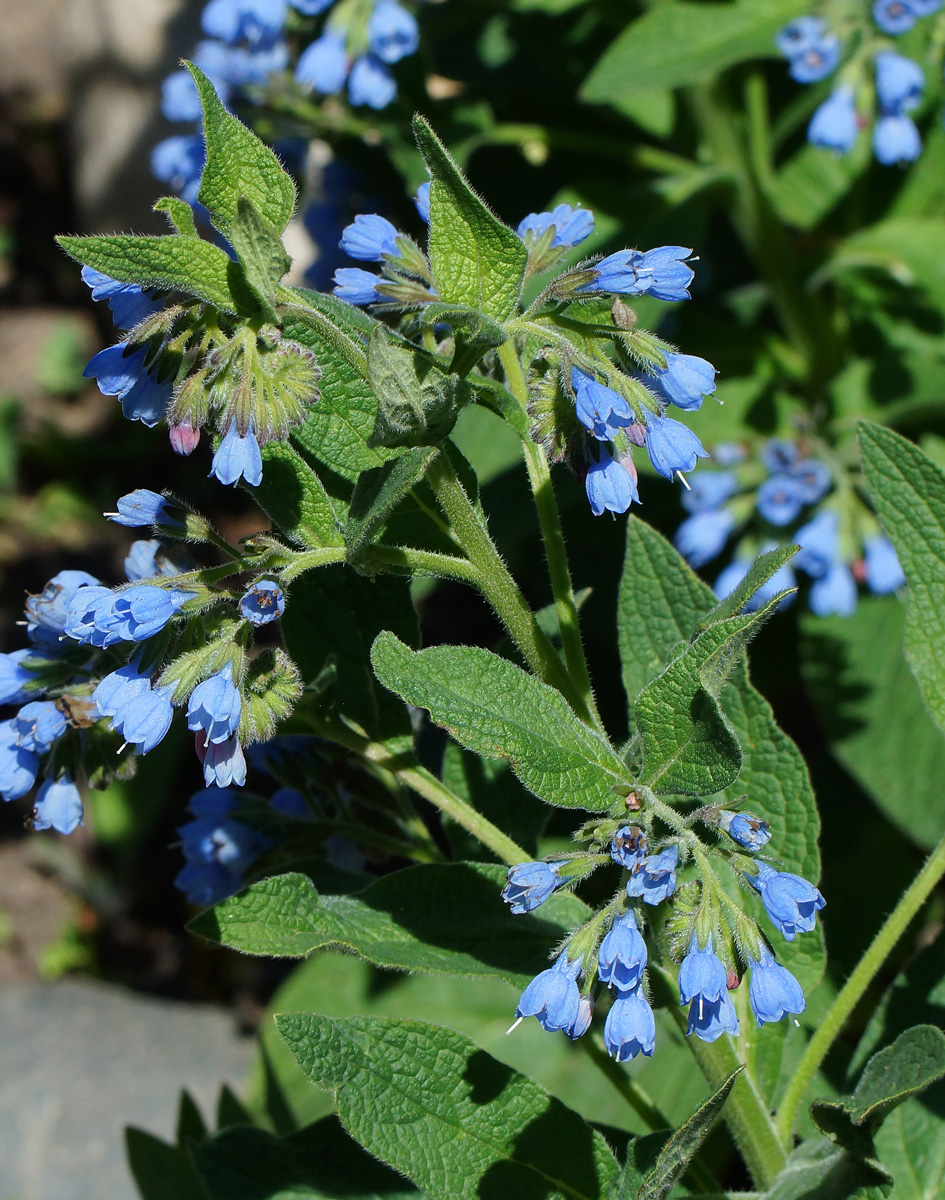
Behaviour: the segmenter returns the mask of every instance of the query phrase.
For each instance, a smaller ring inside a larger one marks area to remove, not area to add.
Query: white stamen
[[[677,477],[687,490],[691,490],[691,488],[682,472],[677,470],[676,473]]]
[[[700,993],[699,1004],[699,1014],[700,1020],[703,1019],[703,1014],[704,998]]]
[[[120,515],[118,512],[102,512],[103,517],[108,518],[116,517]]]
[[[28,622],[25,620],[19,620],[14,623],[18,626],[23,626],[23,627],[27,626]]]
[[[800,1026],[799,1022],[795,1016],[793,1020],[795,1027],[800,1028]]]
[[[510,1027],[506,1032],[506,1036],[510,1035],[518,1026],[522,1021],[524,1017],[519,1017]]]
[[[120,755],[127,747],[129,743],[123,742],[117,751],[116,754]]]

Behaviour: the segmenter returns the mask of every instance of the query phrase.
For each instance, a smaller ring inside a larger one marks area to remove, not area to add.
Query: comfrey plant
[[[900,52],[891,40],[909,32],[921,19],[941,10],[943,0],[876,0],[871,11],[873,26],[865,15],[858,17],[852,9],[844,12],[835,29],[821,16],[802,16],[781,29],[775,43],[788,60],[791,77],[807,85],[836,74],[833,90],[815,111],[808,128],[808,141],[841,155],[853,150],[861,129],[872,124],[872,149],[877,160],[886,165],[915,161],[922,151],[920,132],[910,114],[922,106],[926,82],[926,71],[919,61]],[[938,33],[931,34],[931,45],[938,43]]]
[[[430,183],[417,194],[418,240],[373,214],[361,214],[342,234],[343,249],[360,265],[338,269],[334,295],[288,286],[283,233],[295,207],[295,187],[273,154],[224,107],[210,79],[191,68],[203,108],[204,162],[196,197],[232,253],[197,232],[191,207],[178,197],[157,202],[175,226],[165,237],[63,237],[98,299],[108,300],[124,337],[87,370],[132,420],[168,427],[173,448],[250,495],[270,527],[230,546],[191,505],[143,486],[119,500],[112,521],[148,534],[128,550],[126,583],[113,588],[82,572],[63,572],[27,604],[27,647],[0,659],[2,698],[17,709],[0,731],[0,781],[5,798],[33,795],[34,824],[73,829],[95,785],[139,767],[182,709],[206,783],[179,818],[181,890],[197,906],[192,932],[247,953],[288,957],[339,947],[381,968],[462,978],[465,999],[482,979],[515,986],[518,1014],[572,1037],[583,1068],[602,1072],[633,1111],[633,1129],[662,1132],[617,1152],[596,1126],[444,1023],[438,1000],[430,1021],[281,1011],[276,1028],[299,1071],[332,1095],[337,1115],[281,1137],[248,1128],[186,1138],[166,1159],[210,1196],[251,1178],[271,1194],[311,1183],[325,1196],[403,1192],[381,1160],[427,1196],[466,1200],[511,1191],[595,1200],[664,1195],[687,1167],[717,1194],[695,1150],[721,1108],[758,1193],[798,1174],[798,1161],[838,1163],[844,1179],[875,1181],[874,1153],[860,1130],[833,1147],[813,1137],[793,1149],[799,1108],[826,1052],[897,937],[944,869],[945,850],[916,880],[866,966],[811,1021],[804,1005],[824,971],[817,810],[803,759],[747,676],[748,642],[791,593],[778,587],[795,547],[763,552],[721,601],[647,524],[630,518],[617,609],[618,664],[627,696],[629,736],[610,736],[593,690],[550,465],[566,461],[557,489],[584,489],[593,513],[624,512],[639,496],[632,451],[642,449],[665,480],[691,472],[705,452],[687,422],[714,388],[715,368],[639,327],[633,297],[685,300],[694,274],[688,247],[624,248],[565,267],[593,224],[589,210],[563,204],[508,227],[483,203],[423,118],[413,128]],[[522,449],[552,602],[535,612],[496,546],[474,469],[450,438],[461,413],[474,407],[511,429]],[[476,589],[503,628],[496,648],[441,643],[421,648],[410,581],[426,575]],[[691,1052],[713,1095],[676,1132],[637,1079],[659,1039],[663,1057]],[[572,849],[543,834],[547,807],[576,813]],[[724,506],[735,492],[700,467],[687,492]],[[802,453],[781,471],[823,500],[826,485]],[[267,1065],[267,1114],[287,1133],[295,1120]],[[812,1117],[834,1133],[856,1113],[850,1099]],[[429,721],[451,735],[441,765]],[[595,992],[612,997],[606,1014],[594,1014]]]

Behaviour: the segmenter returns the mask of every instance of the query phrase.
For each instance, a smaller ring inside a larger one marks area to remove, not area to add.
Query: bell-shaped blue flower
[[[718,508],[734,495],[738,489],[738,478],[732,471],[716,471],[700,470],[694,477],[689,487],[681,490],[681,503],[688,513],[697,513]],[[713,457],[717,457],[718,447],[713,453]]]
[[[766,443],[761,453],[761,458],[765,467],[771,474],[786,473],[800,460],[799,452],[795,443],[789,440],[780,438],[773,438]]]
[[[414,53],[419,45],[419,29],[415,17],[394,0],[377,0],[368,22],[368,38],[371,52],[384,63],[393,64]]]
[[[676,868],[678,864],[679,853],[677,843],[672,843],[661,851],[643,859],[633,867],[627,887],[627,894],[632,898],[642,898],[646,904],[657,905],[666,899],[674,892],[676,885]]]
[[[655,470],[667,479],[672,479],[675,474],[693,470],[699,457],[708,457],[699,439],[687,426],[670,418],[650,414],[647,418],[645,439],[646,449]]]
[[[228,664],[196,686],[190,697],[187,710],[188,728],[193,731],[204,731],[205,744],[223,742],[237,732],[242,712],[242,703],[240,693],[233,680],[232,664]]]
[[[26,749],[38,754],[45,752],[66,732],[67,722],[65,715],[55,702],[37,700],[25,704],[19,711],[13,722],[19,743]]]
[[[874,154],[878,161],[885,165],[893,165],[900,162],[911,162],[919,157],[922,147],[920,133],[911,118],[903,114],[881,115],[874,125],[872,139]]]
[[[285,610],[285,596],[280,586],[273,581],[264,579],[250,585],[243,594],[239,605],[241,616],[255,626],[259,627],[281,618]]]
[[[171,578],[181,573],[183,568],[171,560],[164,545],[157,539],[140,539],[132,543],[128,554],[124,560],[124,571],[129,582],[137,582],[160,577]]]
[[[139,754],[146,754],[161,742],[169,730],[172,722],[173,708],[170,697],[173,693],[173,687],[152,688],[148,674],[139,672],[135,664],[129,664],[104,677],[93,693],[92,698],[101,716],[111,718],[110,728],[118,733],[127,744],[133,744]]]
[[[650,295],[658,299],[673,301],[688,299],[690,295],[688,288],[695,274],[685,262],[692,253],[691,248],[676,246],[662,246],[643,252],[630,249],[620,251],[605,258],[594,267],[596,274],[595,280],[580,287],[579,291],[597,290],[630,295]]]
[[[34,785],[39,765],[39,759],[36,753],[20,744],[13,719],[0,722],[0,793],[5,801],[18,799],[27,793]]]
[[[87,572],[75,570],[58,572],[46,585],[41,593],[29,596],[26,603],[27,632],[31,642],[47,653],[54,653],[59,647],[61,637],[65,630],[73,597],[80,588],[87,586],[98,586],[99,581]]]
[[[634,424],[634,414],[627,400],[613,389],[599,382],[592,376],[576,368],[572,368],[571,381],[575,394],[575,410],[579,421],[598,441],[611,441],[620,429]]]
[[[803,484],[792,476],[787,474],[777,474],[771,476],[762,483],[758,490],[756,498],[756,508],[764,519],[774,525],[781,526],[789,524],[797,518],[805,502]]]
[[[875,22],[883,32],[895,36],[906,32],[913,27],[918,17],[913,0],[875,0],[872,11]]]
[[[173,391],[173,379],[169,377],[161,380],[147,368],[148,349],[144,346],[127,353],[124,346],[119,344],[100,351],[90,360],[83,372],[85,378],[95,378],[100,390],[104,395],[115,396],[120,400],[123,415],[130,420],[139,420],[150,428],[163,419]]]
[[[111,522],[132,528],[161,524],[180,528],[182,524],[168,510],[169,500],[164,496],[143,488],[122,496],[116,503],[117,512],[105,514]]]
[[[645,833],[640,827],[627,825],[618,829],[613,838],[610,848],[611,859],[628,870],[632,870],[646,856],[647,838]]]
[[[631,991],[619,994],[608,1012],[604,1029],[604,1041],[608,1054],[619,1062],[629,1061],[641,1053],[652,1057],[655,1043],[655,1021],[653,1013],[640,988]]]
[[[758,874],[746,876],[747,880],[759,893],[769,917],[788,941],[793,941],[797,932],[811,932],[815,924],[815,914],[825,906],[825,901],[819,890],[803,878],[791,873],[774,871],[767,863],[758,863]]]
[[[719,815],[719,825],[740,845],[751,850],[761,849],[771,838],[770,827],[766,822],[748,813],[722,810]]]
[[[22,649],[0,655],[0,704],[20,704],[29,699],[31,692],[29,685],[35,678],[35,673],[22,664],[35,652],[28,649]]]
[[[283,71],[288,67],[289,61],[288,47],[284,41],[277,41],[270,47],[231,47],[227,57],[227,82],[235,87],[243,87],[253,85],[262,86],[267,82],[271,74]]]
[[[687,1034],[695,1033],[702,1041],[713,1042],[725,1031],[736,1037],[739,1031],[738,1020],[727,987],[728,973],[725,966],[712,949],[711,939],[705,948],[700,948],[697,939],[693,937],[689,950],[681,965],[678,982],[681,1004],[690,1004]]]
[[[696,356],[666,351],[666,368],[654,368],[653,374],[646,381],[654,386],[654,390],[667,401],[684,410],[690,411],[699,409],[705,396],[715,392],[715,378],[717,371],[708,361]]]
[[[230,45],[245,41],[253,46],[271,44],[281,33],[284,26],[287,12],[287,0],[209,0],[201,12],[201,24],[205,33]]]
[[[897,590],[906,584],[906,578],[893,545],[885,536],[878,535],[866,540],[864,546],[865,556],[864,561],[865,581],[871,592],[878,594],[886,594]]]
[[[727,509],[712,509],[696,513],[684,520],[676,531],[673,540],[675,547],[693,568],[699,568],[714,558],[722,551],[735,523],[735,518]]]
[[[375,289],[380,281],[380,277],[361,268],[338,268],[335,272],[333,294],[353,305],[367,305],[385,301],[386,297]]]
[[[846,154],[855,145],[859,130],[859,124],[853,88],[848,85],[841,85],[817,108],[808,126],[807,139],[811,144],[831,150],[837,154]]]
[[[528,244],[542,235],[547,229],[554,227],[555,231],[550,244],[553,247],[569,247],[579,243],[588,237],[594,228],[594,218],[592,212],[563,203],[549,211],[528,214],[519,224],[516,231],[519,237]]]
[[[819,513],[809,522],[798,529],[793,539],[801,547],[793,561],[794,565],[803,570],[813,578],[817,579],[825,575],[837,559],[839,547],[838,536],[838,518],[836,513],[830,510],[826,510]]]
[[[775,44],[784,57],[791,59],[803,53],[820,42],[830,32],[826,21],[816,16],[806,15],[794,19],[781,29],[775,37]]]
[[[593,1017],[594,1005],[591,996],[581,993],[579,1000],[578,1011],[573,1021],[568,1025],[564,1027],[563,1031],[572,1041],[576,1040],[584,1034],[590,1026]]]
[[[796,482],[802,501],[806,504],[812,504],[818,502],[830,489],[832,482],[832,474],[827,464],[817,459],[804,459],[797,462],[789,469],[788,474]]]
[[[556,1032],[574,1027],[581,1016],[581,997],[576,981],[581,969],[581,960],[568,961],[566,949],[555,961],[552,967],[542,972],[533,979],[522,993],[515,1011],[516,1020],[533,1015],[547,1032]]]
[[[894,114],[912,111],[920,105],[925,85],[925,76],[921,66],[912,59],[892,51],[885,51],[876,55],[874,62],[877,99],[883,113]]]
[[[632,460],[615,458],[606,447],[601,447],[599,459],[590,463],[585,480],[585,489],[592,512],[596,516],[602,515],[604,511],[619,513],[626,512],[632,502],[640,503],[635,474],[631,474]]]
[[[358,214],[353,223],[347,226],[343,232],[339,246],[350,256],[358,260],[381,262],[385,255],[398,256],[397,239],[401,234],[389,220],[377,214]]]
[[[83,821],[83,808],[81,796],[76,786],[66,775],[56,781],[46,780],[38,791],[33,811],[32,822],[34,830],[44,830],[52,828],[63,834],[71,834]]]
[[[761,942],[758,961],[750,958],[749,1000],[758,1025],[781,1020],[787,1013],[796,1014],[802,1013],[807,1005],[800,985],[791,972],[777,962],[768,947]]]
[[[818,616],[837,615],[847,617],[855,612],[857,604],[857,592],[856,583],[848,564],[838,561],[832,564],[826,573],[816,580],[812,585],[809,597],[810,608]]]
[[[81,271],[81,277],[90,289],[93,300],[107,300],[116,326],[121,329],[130,329],[160,309],[162,305],[160,301],[155,301],[150,293],[137,284],[122,283],[88,266],[84,266]]]
[[[93,645],[113,644],[117,641],[143,641],[161,631],[183,606],[196,593],[174,588],[162,588],[152,584],[137,584],[113,595],[111,606],[97,605],[94,621],[96,634],[105,636],[103,640],[93,635],[90,639]]]
[[[311,88],[324,95],[335,95],[341,91],[348,76],[350,62],[348,57],[344,32],[329,29],[307,47],[300,56],[295,69],[295,79],[301,86]]]
[[[559,877],[560,863],[530,862],[516,865],[510,868],[507,874],[507,882],[501,894],[502,898],[510,907],[511,913],[519,915],[531,911],[546,901],[558,887],[567,882]]]
[[[233,485],[242,477],[253,487],[259,486],[262,480],[262,460],[259,445],[252,427],[248,427],[244,435],[240,433],[237,423],[232,421],[213,456],[210,475],[215,476],[222,484]]]
[[[397,92],[396,82],[389,68],[372,54],[360,56],[353,64],[348,79],[348,94],[350,102],[353,106],[366,105],[376,110],[384,108],[394,100]]]
[[[621,992],[633,990],[641,983],[647,962],[647,949],[632,909],[615,917],[610,930],[601,942],[598,952],[598,976],[601,981],[614,987]]]
[[[189,806],[196,819],[179,828],[186,865],[175,879],[175,884],[193,904],[211,905],[240,890],[247,870],[266,846],[266,840],[256,830],[230,816],[236,804],[233,794],[229,789],[210,788],[191,797]]]
[[[794,56],[789,60],[789,74],[798,82],[808,84],[823,79],[835,70],[839,62],[841,50],[841,45],[838,37],[831,33],[827,33],[801,53]]]
[[[194,744],[203,767],[204,781],[207,787],[214,786],[223,788],[233,786],[243,787],[246,777],[246,765],[243,751],[238,739],[234,736],[219,742],[206,744],[199,733]]]

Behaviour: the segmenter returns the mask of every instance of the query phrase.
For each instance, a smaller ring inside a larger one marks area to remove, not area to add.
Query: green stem
[[[807,1088],[851,1013],[893,949],[945,873],[945,836],[933,851],[880,930],[815,1031],[805,1050],[782,1100],[776,1119],[777,1127],[783,1142],[787,1144],[792,1136],[799,1109]]]
[[[345,557],[346,552],[344,547],[320,547],[299,553],[292,560],[280,573],[280,581],[287,585],[309,570],[319,567],[343,561]]]
[[[543,448],[529,439],[523,442],[528,477],[535,501],[548,564],[565,661],[570,675],[581,696],[584,708],[597,728],[602,730],[602,724],[596,707],[581,636],[578,612],[570,574],[563,532],[554,495],[548,461]],[[510,340],[499,347],[498,354],[510,390],[525,410],[528,401],[527,384],[514,343]]]
[[[609,1057],[604,1048],[600,1035],[592,1035],[583,1038],[577,1043],[590,1059],[644,1123],[648,1130],[653,1131],[673,1128],[672,1123],[653,1102],[645,1091],[628,1073],[625,1067]]]
[[[373,545],[362,551],[362,561],[368,566],[375,564],[380,569],[411,575],[424,575],[457,580],[475,585],[479,583],[478,572],[468,560],[451,555],[425,551],[407,547],[392,547],[381,545]]]

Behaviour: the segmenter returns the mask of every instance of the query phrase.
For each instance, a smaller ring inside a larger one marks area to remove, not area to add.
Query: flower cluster
[[[750,611],[762,606],[783,589],[796,587],[795,567],[811,578],[809,605],[814,614],[851,616],[857,605],[857,583],[863,583],[874,594],[888,594],[904,585],[905,579],[893,546],[880,530],[874,516],[852,487],[837,488],[828,496],[835,482],[831,469],[816,457],[812,446],[774,438],[762,447],[757,462],[749,461],[741,447],[725,445],[716,448],[712,457],[727,469],[701,472],[680,498],[689,515],[676,530],[674,545],[693,567],[701,568],[720,555],[734,531],[741,530],[733,561],[720,572],[713,587],[720,599],[732,593],[747,573],[755,554],[793,543],[801,547],[791,564],[781,567],[748,601]],[[794,597],[789,594],[782,603],[789,604]]]
[[[873,155],[885,165],[914,161],[921,152],[921,137],[910,114],[921,105],[926,80],[923,68],[914,60],[894,50],[888,40],[870,30],[865,32],[851,58],[840,68],[832,94],[816,109],[808,128],[808,141],[842,155],[853,149],[861,129],[869,124],[875,106],[876,116],[872,132]],[[792,77],[802,83],[818,82],[836,71],[843,55],[841,39],[820,16],[803,16],[791,22],[780,31],[775,42],[789,62]],[[928,16],[942,7],[942,0],[876,0],[871,11],[876,25],[886,35],[897,37],[911,29],[921,17]],[[872,63],[872,80],[867,73]]]
[[[650,844],[650,836],[642,826],[624,825],[612,832],[608,856],[630,874],[614,899],[567,939],[550,968],[538,974],[524,990],[515,1011],[516,1022],[533,1015],[547,1031],[562,1031],[574,1039],[586,1032],[592,1019],[597,980],[615,992],[603,1029],[607,1052],[620,1062],[654,1053],[655,1022],[647,987],[648,948],[644,935],[647,909],[672,901],[677,889],[677,873],[685,859],[695,862],[700,880],[685,887],[690,894],[673,909],[666,922],[680,964],[678,978],[679,1004],[688,1005],[688,1033],[710,1043],[726,1032],[737,1037],[740,1025],[730,992],[740,985],[743,969],[750,971],[749,1003],[759,1026],[804,1011],[805,999],[796,978],[778,962],[754,920],[724,897],[704,846],[688,829],[683,837]],[[747,813],[707,807],[694,816],[722,833],[726,844],[715,852],[726,859],[737,877],[756,891],[771,922],[787,941],[814,928],[816,914],[825,904],[819,890],[804,879],[751,856],[765,847],[771,836],[767,823]],[[524,863],[510,869],[503,896],[514,914],[528,912],[545,902],[557,889],[586,876],[603,854],[554,862]],[[721,916],[726,908],[733,928]]]
[[[613,300],[613,321],[618,333],[617,364],[595,347],[570,345],[559,357],[546,352],[534,381],[532,410],[536,439],[544,442],[552,459],[567,458],[582,479],[593,514],[625,512],[639,498],[637,474],[631,448],[645,448],[655,472],[668,479],[688,473],[706,453],[698,437],[684,424],[666,415],[670,406],[694,412],[715,389],[715,368],[704,359],[678,352],[671,344],[637,327],[635,315],[620,298],[647,295],[666,301],[686,300],[695,273],[688,264],[692,251],[682,246],[664,246],[645,251],[626,249],[564,273],[545,290],[548,297],[579,304],[607,297]],[[340,246],[351,258],[382,265],[379,273],[355,266],[336,270],[334,294],[352,304],[415,308],[438,299],[429,262],[421,247],[380,214],[361,214],[343,231]],[[562,203],[552,211],[528,214],[516,230],[528,250],[527,277],[549,270],[594,231],[591,211]],[[423,184],[414,201],[422,219],[429,224],[429,184]]]
[[[82,822],[82,802],[75,780],[80,766],[95,785],[134,765],[129,758],[116,758],[127,746],[144,755],[160,744],[171,726],[174,706],[185,707],[207,787],[241,786],[245,779],[244,744],[271,737],[277,720],[287,715],[300,690],[297,671],[283,651],[265,651],[249,661],[254,628],[278,619],[285,607],[282,589],[273,579],[259,578],[235,590],[209,586],[179,547],[165,547],[167,538],[215,539],[204,520],[167,497],[142,489],[122,498],[110,519],[126,527],[152,526],[156,537],[134,541],[125,560],[127,583],[112,589],[84,571],[62,571],[26,603],[27,648],[0,656],[0,704],[18,706],[15,715],[0,724],[0,794],[7,801],[25,797],[43,775],[33,808],[33,826],[71,832]],[[237,559],[230,573],[248,568]]]

